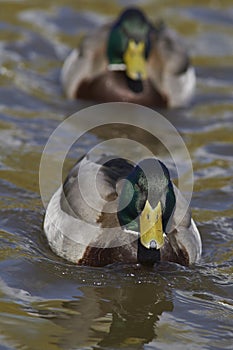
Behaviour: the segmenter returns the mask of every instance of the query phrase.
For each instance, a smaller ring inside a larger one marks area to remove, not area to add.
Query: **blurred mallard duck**
[[[130,102],[149,106],[166,107],[178,107],[186,105],[194,93],[195,85],[195,73],[186,50],[181,40],[175,32],[165,26],[162,22],[154,26],[138,8],[127,8],[113,24],[104,26],[84,38],[79,49],[74,49],[67,58],[64,63],[61,74],[61,79],[64,90],[68,98],[77,98],[93,100],[101,102]]]
[[[117,262],[148,264],[152,265],[159,261],[169,261],[184,265],[188,265],[194,263],[200,259],[202,248],[200,235],[191,215],[186,201],[172,182],[168,170],[164,164],[155,158],[144,159],[135,166],[126,160],[109,156],[104,156],[95,161],[85,157],[76,164],[68,175],[63,185],[59,188],[50,201],[45,215],[44,230],[50,246],[55,253],[64,258],[79,265],[102,266]]]

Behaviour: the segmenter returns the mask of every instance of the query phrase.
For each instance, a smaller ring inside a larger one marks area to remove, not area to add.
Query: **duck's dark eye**
[[[147,219],[149,220],[150,219],[150,215],[148,213],[147,215]]]

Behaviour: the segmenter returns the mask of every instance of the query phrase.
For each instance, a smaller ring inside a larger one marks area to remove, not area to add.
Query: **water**
[[[131,1],[46,1],[1,1],[0,31],[0,191],[1,231],[0,264],[1,273],[0,286],[0,349],[46,349],[50,350],[67,349],[175,349],[231,349],[233,340],[232,225],[232,150],[233,74],[232,61],[233,9],[231,1],[176,1],[137,1],[154,18],[164,18],[167,23],[181,33],[190,49],[198,76],[197,95],[188,109],[162,112],[174,125],[182,135],[189,150],[193,163],[195,183],[192,203],[193,215],[202,234],[204,248],[202,261],[194,267],[186,268],[172,264],[161,264],[150,270],[134,265],[118,265],[96,269],[74,266],[65,262],[50,251],[41,232],[44,210],[40,197],[38,178],[39,163],[43,148],[50,134],[66,117],[90,103],[78,101],[68,102],[63,95],[59,83],[59,73],[63,59],[88,29],[103,23],[117,13],[124,4],[131,4]],[[66,164],[71,164],[88,149],[105,138],[101,133],[86,135]]]

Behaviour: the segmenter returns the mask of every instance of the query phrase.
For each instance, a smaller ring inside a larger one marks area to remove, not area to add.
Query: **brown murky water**
[[[183,36],[191,52],[198,77],[197,95],[188,109],[162,112],[174,125],[182,135],[191,155],[194,169],[195,183],[192,204],[194,217],[202,234],[204,249],[202,260],[198,266],[185,268],[171,264],[161,264],[152,270],[146,270],[136,266],[124,265],[93,269],[73,266],[56,257],[49,249],[41,233],[41,226],[44,210],[40,197],[38,178],[39,163],[43,148],[50,134],[65,118],[88,104],[67,101],[63,95],[59,83],[59,74],[62,62],[66,55],[88,29],[101,24],[119,12],[123,5],[132,1],[76,1],[52,0],[48,1],[13,0],[0,2],[0,195],[0,229],[1,234],[0,257],[0,349],[45,349],[49,350],[70,349],[189,349],[231,349],[233,341],[232,220],[232,202],[233,146],[232,142],[233,84],[233,7],[231,1],[137,1],[154,19],[163,18]],[[98,133],[85,136],[76,151],[75,157],[79,157],[93,145],[101,141],[105,135]],[[74,155],[70,155],[70,163],[74,162]]]

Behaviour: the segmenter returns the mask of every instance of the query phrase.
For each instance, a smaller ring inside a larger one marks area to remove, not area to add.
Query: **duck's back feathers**
[[[68,175],[64,185],[59,188],[50,201],[46,212],[44,224],[44,230],[51,247],[57,254],[70,261],[80,264],[84,264],[96,266],[100,266],[117,261],[123,261],[127,258],[130,261],[136,262],[136,248],[135,237],[131,234],[126,234],[121,229],[117,220],[117,207],[118,203],[117,198],[121,186],[116,186],[120,179],[125,178],[132,169],[133,166],[125,160],[119,158],[112,161],[111,158],[104,156],[95,162],[85,157],[82,161],[77,163]],[[105,252],[105,249],[110,247],[111,249]]]
[[[80,217],[89,222],[94,223],[98,222],[105,206],[110,202],[114,201],[112,205],[112,212],[117,212],[117,202],[113,200],[117,199],[117,184],[120,179],[126,178],[129,173],[133,168],[133,166],[125,160],[120,158],[114,159],[110,156],[103,156],[95,162],[86,157],[84,158],[74,166],[64,183],[63,188],[63,194],[61,198],[61,207],[67,214]]]
[[[61,82],[64,90],[68,98],[73,99],[78,97],[82,94],[82,84],[88,84],[95,80],[97,76],[101,76],[107,69],[108,63],[106,55],[106,46],[110,25],[106,25],[90,33],[83,38],[79,47],[71,51],[64,63],[61,72]]]
[[[153,41],[152,50],[148,63],[148,70],[150,78],[153,84],[164,97],[165,95],[169,107],[178,107],[186,105],[193,96],[196,84],[195,70],[191,64],[189,55],[185,46],[176,32],[163,25],[162,27],[153,33],[151,41]]]

